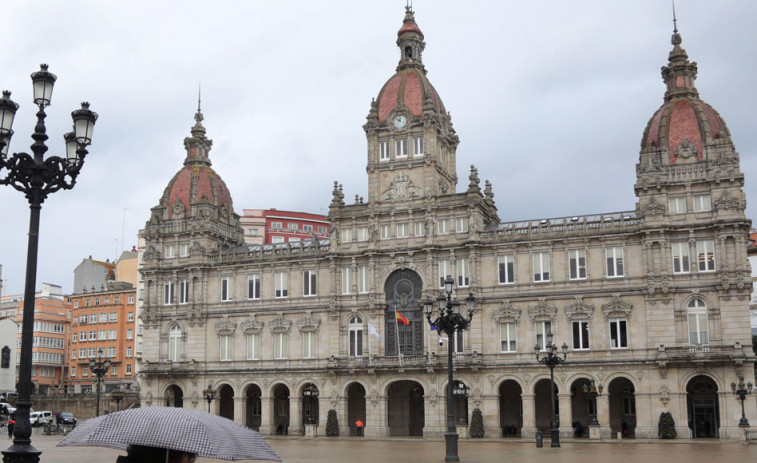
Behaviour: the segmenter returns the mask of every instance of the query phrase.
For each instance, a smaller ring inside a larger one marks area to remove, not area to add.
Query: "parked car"
[[[77,421],[74,415],[70,412],[62,412],[60,413],[59,413],[57,418],[58,420],[58,424],[63,425],[71,425],[76,426]]]
[[[3,402],[0,402],[0,413],[4,412],[8,414],[12,414],[16,412],[16,408],[11,405],[11,404]]]
[[[33,426],[37,426],[49,424],[53,424],[53,415],[51,411],[41,411],[35,412],[30,413],[30,424]]]

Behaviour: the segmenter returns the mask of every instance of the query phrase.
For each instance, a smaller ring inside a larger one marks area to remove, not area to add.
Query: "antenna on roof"
[[[675,1],[673,0],[671,0],[672,2],[673,19],[674,27],[674,33],[677,33],[677,21],[675,11]]]
[[[198,112],[201,112],[201,83],[198,83]]]

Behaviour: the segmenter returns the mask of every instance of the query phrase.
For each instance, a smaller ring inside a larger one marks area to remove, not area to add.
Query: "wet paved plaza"
[[[757,445],[747,445],[732,441],[686,441],[680,440],[663,444],[658,441],[643,441],[639,440],[591,442],[587,441],[564,441],[561,448],[550,448],[548,439],[543,448],[536,448],[533,442],[486,440],[460,441],[460,461],[474,463],[496,462],[517,463],[603,463],[617,462],[620,457],[624,463],[647,463],[651,462],[680,463],[690,463],[719,461],[725,463],[754,463],[757,459]],[[444,441],[438,440],[403,439],[376,441],[353,438],[332,439],[322,438],[311,439],[271,437],[267,439],[284,462],[335,463],[358,462],[363,463],[386,462],[439,463],[444,462]],[[43,452],[41,462],[76,463],[113,463],[122,452],[110,449],[82,447],[55,448],[61,437],[36,435],[32,438],[34,447]],[[5,450],[12,441],[4,436],[0,441],[0,449]],[[198,463],[218,462],[221,460],[198,459]]]

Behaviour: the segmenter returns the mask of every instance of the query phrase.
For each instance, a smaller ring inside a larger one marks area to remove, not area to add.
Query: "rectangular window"
[[[379,151],[380,156],[379,160],[382,161],[387,161],[390,159],[389,152],[389,145],[387,141],[383,141],[379,143]]]
[[[289,337],[288,333],[274,333],[273,337],[274,343],[274,359],[284,359],[288,358],[288,347]]]
[[[327,232],[327,227],[323,226],[318,226],[318,233],[322,234],[326,234]]]
[[[715,271],[714,241],[708,240],[703,241],[697,241],[696,246],[698,265],[698,270],[701,272],[710,272]]]
[[[361,357],[363,354],[363,335],[362,324],[357,326],[350,326],[349,331],[349,355],[352,357]]]
[[[709,194],[702,194],[698,195],[693,195],[693,208],[694,212],[704,212],[711,211],[711,198]]]
[[[624,266],[623,247],[610,247],[605,249],[606,264],[607,270],[607,277],[609,278],[624,277]]]
[[[572,321],[573,339],[573,350],[582,350],[589,349],[589,328],[588,321]]]
[[[275,298],[288,298],[288,274],[285,272],[276,272],[274,276],[275,282]]]
[[[453,353],[456,353],[460,354],[464,352],[464,330],[456,330],[453,336]]]
[[[407,157],[408,153],[407,144],[407,140],[405,139],[400,139],[402,140],[397,140],[395,141],[396,153],[395,152],[396,158],[402,158]]]
[[[132,346],[127,346],[126,349],[126,357],[130,357],[129,358],[133,356],[133,350]]]
[[[368,241],[369,237],[369,232],[367,227],[359,227],[357,230],[357,241],[361,242]]]
[[[253,275],[248,278],[248,299],[259,299],[261,296],[260,291],[260,287],[261,283],[259,275]]]
[[[468,259],[462,258],[456,260],[457,280],[457,287],[465,287],[469,286],[469,272]]]
[[[692,345],[702,344],[703,345],[709,344],[708,327],[707,315],[703,313],[688,314],[688,324],[690,343]]]
[[[418,221],[414,222],[414,234],[416,237],[420,237],[425,236],[425,226],[423,221]]]
[[[130,376],[132,373],[132,365],[130,364],[126,364],[125,367],[125,374],[126,376]]]
[[[219,338],[220,345],[219,348],[219,361],[231,361],[233,358],[233,354],[232,350],[233,344],[232,335],[221,335]]]
[[[86,358],[87,354],[87,349],[80,349],[79,352],[79,359]]]
[[[439,271],[439,287],[444,289],[444,282],[447,276],[451,276],[452,274],[449,260],[445,259],[440,259],[438,263]]]
[[[188,243],[184,243],[179,245],[179,257],[188,257],[189,255],[189,245]]]
[[[303,272],[303,296],[315,296],[317,292],[317,288],[316,283],[317,282],[316,275],[316,271],[308,270]]]
[[[184,280],[179,282],[179,304],[185,304],[189,302],[189,284],[190,284],[188,280]]]
[[[414,150],[413,152],[415,157],[420,157],[424,155],[424,138],[422,137],[415,137],[414,140]]]
[[[358,293],[368,293],[368,266],[359,266],[357,270],[358,270],[357,275],[357,279]]]
[[[441,235],[448,234],[450,225],[449,223],[449,219],[442,219],[437,221],[437,231],[439,235]]]
[[[137,329],[138,331],[138,335],[143,335],[143,325],[141,324],[139,324]]]
[[[501,323],[500,326],[500,338],[501,352],[516,352],[516,327],[515,323]]]
[[[271,239],[271,243],[273,244],[277,244],[284,243],[284,237],[282,236],[272,236]]]
[[[380,226],[381,239],[383,240],[388,239],[391,237],[391,229],[389,224],[384,224]]]
[[[164,249],[165,253],[165,258],[171,258],[175,257],[175,247],[172,245],[166,245]]]
[[[282,222],[272,222],[271,224],[271,228],[276,229],[282,229]]]
[[[116,312],[112,312],[108,314],[108,320],[110,323],[117,322],[118,320],[118,313]]]
[[[76,375],[76,366],[71,366],[70,369],[70,375],[71,377],[75,377]]]
[[[117,330],[108,330],[108,340],[116,340],[117,338]]]
[[[673,269],[674,273],[690,273],[689,248],[689,242],[674,242],[672,245],[672,249]]]
[[[315,358],[317,354],[316,348],[317,338],[317,333],[312,331],[302,332],[303,338],[302,343],[303,347],[302,358]]]
[[[119,296],[115,296],[114,298],[114,302],[115,304],[119,304],[120,300]]]
[[[118,374],[118,365],[112,365],[111,368],[111,376],[117,376]]]
[[[221,301],[231,301],[232,297],[231,278],[229,277],[224,277],[221,282]]]
[[[129,295],[128,298],[128,304],[133,304],[134,302],[134,297],[133,295]]]
[[[549,252],[537,252],[532,255],[533,267],[533,282],[545,282],[550,281],[550,267]]]
[[[298,225],[299,224],[290,222],[290,223],[287,224],[287,228],[290,230],[298,230]]]
[[[108,314],[106,313],[100,313],[99,316],[99,323],[107,323],[108,321]]]
[[[116,357],[116,348],[114,347],[109,347],[107,351],[107,356],[108,358],[112,358]]]
[[[343,229],[341,239],[343,243],[347,243],[352,241],[351,234],[351,229]]]
[[[613,319],[609,321],[610,333],[610,349],[626,348],[628,347],[627,340],[627,321],[624,319]]]
[[[260,356],[260,334],[251,333],[246,335],[247,343],[247,360],[259,360]]]
[[[547,342],[547,338],[550,333],[552,333],[551,325],[551,321],[541,321],[539,322],[535,322],[536,341],[536,345],[538,345],[542,351],[546,351]]]
[[[402,224],[397,224],[396,229],[397,233],[396,237],[399,238],[407,238],[410,234],[410,225],[407,223],[400,223]]]
[[[127,329],[126,338],[128,340],[132,340],[133,338],[133,329]]]
[[[129,322],[133,322],[134,320],[134,312],[130,311],[127,314],[127,321]]]
[[[87,322],[87,315],[81,315],[80,318],[80,323],[82,324],[86,324]]]
[[[78,308],[79,306],[79,301],[77,300],[78,301],[74,301],[74,308]]]
[[[456,218],[455,221],[455,229],[457,233],[463,233],[468,231],[468,220],[467,216],[462,218]]]
[[[313,225],[303,224],[302,226],[302,230],[308,232],[312,232],[313,230]]]
[[[88,366],[84,365],[86,366],[82,366],[82,377],[87,377],[89,375],[89,371]]]
[[[106,340],[107,338],[107,330],[99,330],[98,333],[98,340]]]
[[[174,291],[175,287],[173,282],[169,282],[164,284],[164,305],[168,305],[172,304],[174,296]]]
[[[342,269],[341,286],[341,290],[342,294],[351,294],[351,267],[343,267]]]
[[[76,359],[76,354],[77,352],[74,348],[71,352],[71,359]]]
[[[569,261],[570,279],[575,280],[586,279],[586,250],[570,250],[569,253]]]
[[[669,201],[669,212],[672,214],[678,214],[686,212],[686,197],[676,197],[674,198],[669,198],[668,203]]]

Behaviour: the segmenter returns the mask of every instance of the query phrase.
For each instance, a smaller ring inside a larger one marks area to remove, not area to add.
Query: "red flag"
[[[398,311],[396,311],[396,318],[398,322],[403,324],[406,326],[410,325],[409,324],[409,320],[405,317]]]

